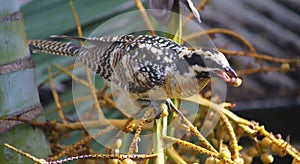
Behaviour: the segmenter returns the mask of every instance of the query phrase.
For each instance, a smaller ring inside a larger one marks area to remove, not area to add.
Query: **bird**
[[[74,57],[82,62],[98,75],[122,90],[126,91],[138,99],[161,99],[189,97],[199,93],[209,82],[211,78],[218,78],[223,80],[227,83],[235,86],[239,86],[241,81],[236,72],[230,65],[225,55],[214,48],[205,47],[194,49],[190,49],[177,43],[170,39],[161,36],[147,35],[131,35],[113,36],[91,37],[83,37],[60,35],[53,35],[50,37],[71,40],[67,42],[48,40],[28,40],[28,45],[33,48],[33,53],[45,53],[57,55]],[[79,42],[83,42],[82,46]]]

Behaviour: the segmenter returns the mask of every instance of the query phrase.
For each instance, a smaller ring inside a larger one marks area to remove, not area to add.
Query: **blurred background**
[[[240,34],[248,40],[255,48],[258,53],[281,58],[293,58],[300,57],[300,1],[294,0],[210,0],[206,6],[200,12],[202,22],[201,26],[205,29],[216,28],[223,28],[230,29]],[[243,82],[242,86],[238,88],[228,87],[228,91],[227,100],[236,104],[236,108],[233,109],[238,115],[250,120],[254,120],[266,126],[266,129],[275,133],[281,133],[283,137],[291,136],[291,143],[299,149],[300,137],[300,68],[300,63],[296,63],[296,66],[290,66],[291,70],[285,73],[272,71],[266,72],[261,72],[249,75],[242,76]],[[25,24],[27,37],[31,39],[48,39],[50,35],[56,34],[77,35],[77,31],[71,9],[70,9],[68,0],[20,0]],[[129,11],[137,9],[134,0],[112,0],[108,1],[100,0],[75,0],[74,2],[83,30],[84,36],[88,36],[96,27],[110,18]],[[36,76],[38,85],[47,77],[47,67],[52,64],[65,65],[72,64],[73,60],[69,58],[57,57],[50,55],[33,55],[36,68]],[[214,39],[215,47],[238,51],[248,51],[246,47],[239,41],[235,38],[226,35],[216,34]],[[260,67],[253,58],[233,56],[229,56],[230,62],[236,70]],[[70,79],[66,76],[61,76],[56,79],[57,90],[61,93],[62,99],[67,99],[72,96],[70,87],[71,83]],[[41,100],[51,118],[51,110],[55,105],[48,85],[39,88],[40,92]],[[281,63],[267,62],[263,62],[263,66],[272,66],[281,67]],[[193,0],[195,5],[202,1],[199,0]],[[144,0],[144,4],[147,9],[148,2]],[[283,162],[276,159],[276,163]]]

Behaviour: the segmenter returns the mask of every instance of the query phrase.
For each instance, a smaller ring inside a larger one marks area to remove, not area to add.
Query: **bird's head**
[[[196,78],[200,79],[203,78],[217,77],[222,79],[227,83],[231,84],[235,86],[239,86],[241,84],[241,80],[238,77],[236,72],[231,68],[229,63],[224,54],[223,54],[215,49],[209,48],[201,48],[192,51],[191,50],[189,54],[183,56],[185,60],[192,68],[196,75]]]

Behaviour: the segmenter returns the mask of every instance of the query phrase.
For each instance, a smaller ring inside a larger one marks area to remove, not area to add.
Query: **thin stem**
[[[139,0],[135,0],[137,7],[140,11],[145,23],[149,30],[151,35],[156,35],[156,34],[149,18],[141,1]]]
[[[52,72],[51,67],[48,67],[49,80],[50,86],[54,100],[55,100],[55,102],[59,116],[63,124],[66,124],[67,123],[66,119],[62,110],[62,108],[59,96],[55,88],[55,87],[52,77]]]

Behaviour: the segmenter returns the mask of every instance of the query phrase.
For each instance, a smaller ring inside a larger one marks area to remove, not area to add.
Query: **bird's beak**
[[[227,67],[224,69],[228,76],[229,74],[229,76],[234,78],[238,78],[237,75],[237,74],[231,67]]]
[[[237,74],[231,67],[227,67],[224,69],[218,69],[213,71],[218,77],[222,78],[225,82],[235,86],[239,86],[241,83],[242,82],[240,78],[238,78]]]

